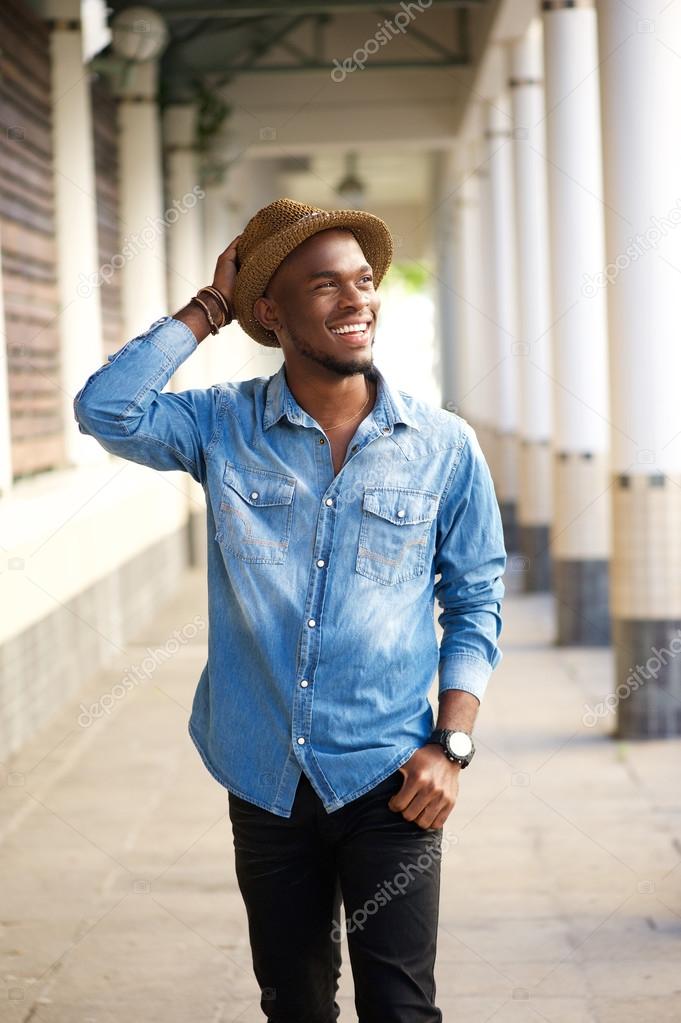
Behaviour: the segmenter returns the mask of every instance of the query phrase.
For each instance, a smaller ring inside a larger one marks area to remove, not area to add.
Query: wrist
[[[198,295],[207,305],[212,315],[214,321],[220,330],[225,324],[225,318],[224,311],[219,302],[211,293],[202,290]]]
[[[447,729],[435,728],[431,734],[428,743],[438,745],[442,753],[452,762],[457,764],[461,768],[467,767],[472,759],[475,752],[475,746],[470,732],[462,729]]]
[[[229,300],[222,291],[220,291],[214,284],[202,287],[197,294],[203,293],[211,298],[216,302],[219,309],[222,320],[221,327],[230,324],[234,318],[234,312]]]

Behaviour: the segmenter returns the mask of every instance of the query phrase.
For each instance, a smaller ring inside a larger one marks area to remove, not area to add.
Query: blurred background
[[[445,1018],[611,1022],[681,1020],[680,768],[681,762],[681,353],[681,3],[677,0],[402,0],[280,0],[126,3],[121,0],[4,0],[0,13],[0,592],[0,863],[15,880],[0,921],[3,1010],[7,1020],[260,1020],[241,903],[233,876],[225,791],[207,778],[185,731],[191,700],[206,655],[205,502],[201,487],[182,473],[160,473],[111,456],[77,429],[72,398],[95,368],[159,317],[179,310],[212,276],[218,255],[258,209],[282,195],[324,208],[364,209],[386,219],[395,239],[395,261],[384,283],[375,362],[402,390],[460,414],[474,426],[492,471],[509,551],[502,663],[492,679],[476,731],[480,750],[449,821],[437,977]],[[275,373],[282,353],[257,345],[234,324],[203,344],[170,381],[172,391]],[[342,980],[343,1023],[354,1019],[349,964]]]

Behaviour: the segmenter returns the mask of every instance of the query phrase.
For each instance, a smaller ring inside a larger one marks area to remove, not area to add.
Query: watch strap
[[[458,763],[462,769],[468,766],[472,758],[475,748],[470,733],[465,732],[471,739],[472,748],[467,757],[463,758],[455,756],[447,749],[446,739],[448,735],[455,731],[465,731],[462,729],[446,729],[434,728],[426,744],[437,744],[441,746],[443,751],[450,761]]]

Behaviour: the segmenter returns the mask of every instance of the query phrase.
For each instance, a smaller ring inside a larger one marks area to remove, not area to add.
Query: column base
[[[550,525],[532,525],[518,524],[517,529],[518,549],[525,562],[524,569],[524,592],[537,592],[551,589]]]
[[[609,563],[607,559],[593,559],[575,560],[555,559],[553,563],[553,581],[556,600],[557,628],[556,646],[609,646],[611,632],[609,612]]]
[[[515,501],[499,502],[503,531],[505,548],[508,553],[514,553],[519,550],[517,514],[517,505]]]
[[[612,698],[617,712],[615,738],[661,738],[681,735],[681,619],[668,620],[615,620],[612,627],[615,650],[615,691]]]

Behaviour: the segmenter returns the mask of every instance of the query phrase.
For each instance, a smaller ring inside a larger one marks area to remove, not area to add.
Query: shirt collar
[[[289,388],[285,377],[285,363],[282,363],[278,371],[270,377],[266,386],[266,396],[262,424],[263,430],[267,430],[284,415],[293,423],[306,426],[306,420],[312,421],[311,417],[300,407]],[[374,364],[377,381],[377,394],[372,414],[384,433],[391,433],[397,421],[420,431],[418,422],[408,409],[402,396],[397,389]]]

